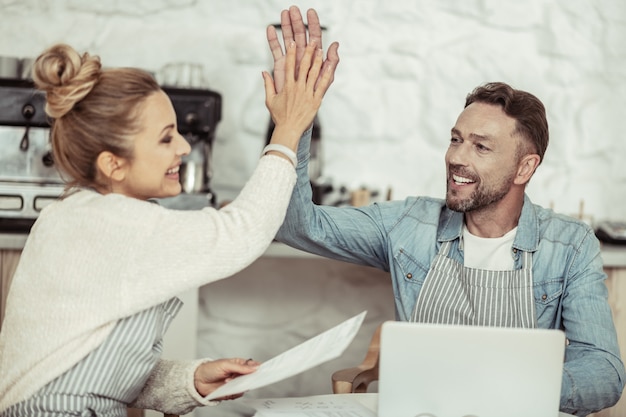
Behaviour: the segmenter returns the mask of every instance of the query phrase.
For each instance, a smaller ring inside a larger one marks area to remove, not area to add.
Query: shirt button
[[[407,273],[406,275],[407,279],[412,279],[413,275],[411,273]]]
[[[541,297],[542,300],[546,300],[547,299],[547,295],[545,294],[544,293]]]

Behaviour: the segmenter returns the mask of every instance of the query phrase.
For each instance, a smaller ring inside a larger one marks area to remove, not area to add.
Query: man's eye
[[[482,152],[488,151],[491,150],[487,147],[481,144],[477,144],[476,146],[478,150]]]
[[[461,139],[455,137],[451,137],[450,142],[453,143],[461,143]]]
[[[171,142],[173,138],[172,136],[167,136],[161,139],[162,144],[163,143],[167,143],[165,144],[171,143]]]

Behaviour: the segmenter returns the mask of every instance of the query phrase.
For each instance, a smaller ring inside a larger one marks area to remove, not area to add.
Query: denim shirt
[[[608,299],[599,242],[589,226],[574,219],[534,205],[526,195],[511,252],[516,270],[522,267],[522,251],[533,252],[533,287],[538,328],[564,329],[567,339],[560,403],[561,411],[576,415],[584,415],[614,405],[619,399],[623,390],[625,374]],[[310,129],[301,138],[298,153],[298,179],[285,220],[275,239],[296,248],[330,258],[373,267],[390,272],[395,301],[396,319],[409,320],[430,265],[443,241],[452,241],[449,257],[463,263],[462,233],[464,214],[447,209],[444,200],[426,197],[409,197],[404,200],[377,203],[364,207],[334,207],[313,205],[308,172]]]

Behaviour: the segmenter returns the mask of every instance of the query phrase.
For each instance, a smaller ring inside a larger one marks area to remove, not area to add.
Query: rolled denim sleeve
[[[561,395],[561,410],[574,415],[581,416],[612,406],[618,401],[624,388],[625,372],[618,345],[616,332],[608,300],[608,295],[598,241],[590,230],[583,240],[569,271],[562,302],[562,323],[568,342],[566,349]]]
[[[313,203],[311,186],[308,174],[308,164],[310,157],[309,149],[311,137],[311,128],[303,134],[299,144],[298,153],[297,180],[284,221],[276,236],[277,240],[295,248],[329,258],[374,267],[385,270],[389,269],[385,248],[386,248],[384,222],[381,218],[376,204],[363,208],[345,207],[319,206]]]

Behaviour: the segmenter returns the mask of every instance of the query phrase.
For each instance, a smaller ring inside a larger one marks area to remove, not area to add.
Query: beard
[[[470,175],[461,171],[455,170],[454,174],[473,179],[477,185],[474,191],[467,198],[463,199],[458,196],[458,191],[450,189],[450,183],[452,175],[452,167],[449,167],[448,174],[449,179],[447,183],[446,202],[447,207],[451,210],[464,213],[483,209],[502,200],[510,190],[514,182],[515,171],[508,172],[505,176],[499,179],[498,181],[491,184],[487,184],[474,175]]]

